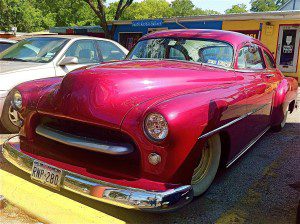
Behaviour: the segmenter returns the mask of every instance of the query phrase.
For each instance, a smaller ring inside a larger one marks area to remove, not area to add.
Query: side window
[[[241,69],[246,69],[246,58],[245,54],[246,48],[244,47],[239,51],[238,60],[238,68]]]
[[[93,40],[79,40],[75,42],[68,48],[68,49],[65,54],[66,57],[77,57],[78,59],[79,64],[97,63],[101,60],[99,60],[99,56]]]
[[[114,60],[122,60],[124,59],[126,55],[125,54],[122,50],[113,43],[108,41],[97,41],[97,44],[101,52],[102,56],[104,62],[106,62]]]
[[[182,60],[186,60],[185,55],[179,50],[173,47],[171,47],[170,50],[169,55],[169,59]]]
[[[265,68],[265,67],[262,55],[260,48],[256,45],[248,45],[250,46],[246,46],[241,49],[238,56],[238,68],[243,69],[251,69],[256,70]]]
[[[272,56],[268,53],[269,52],[264,51],[263,50],[264,54],[266,61],[265,61],[268,67],[271,68],[276,68],[276,66]]]

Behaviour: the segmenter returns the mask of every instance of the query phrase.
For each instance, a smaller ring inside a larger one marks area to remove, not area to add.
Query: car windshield
[[[62,38],[50,37],[33,37],[35,38],[30,38],[23,40],[9,48],[5,51],[0,54],[0,60],[13,61],[32,62],[45,63],[50,62],[63,47],[69,39]]]
[[[231,45],[227,43],[219,41],[214,40],[200,39],[186,39],[164,38],[158,38],[156,39],[151,39],[143,40],[137,43],[137,44],[129,54],[127,57],[128,60],[153,59],[163,59],[180,60],[203,63],[210,65],[224,67],[228,68],[232,66],[233,58],[233,49]]]
[[[2,52],[14,44],[10,43],[1,43],[0,41],[0,52]]]

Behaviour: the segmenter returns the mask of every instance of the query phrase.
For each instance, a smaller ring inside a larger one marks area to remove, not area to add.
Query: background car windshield
[[[127,58],[132,60],[143,59],[165,59],[182,60],[203,63],[210,65],[225,67],[229,67],[232,65],[233,57],[233,48],[229,44],[219,41],[199,39],[198,40],[190,39],[180,39],[162,38],[157,39],[152,39],[140,41],[134,48],[130,53]]]
[[[5,50],[14,44],[10,43],[1,43],[0,41],[0,52],[1,52]]]
[[[0,54],[0,60],[22,61],[29,62],[36,62],[45,63],[51,61],[59,51],[60,51],[67,41],[68,40],[64,38],[46,37],[40,38],[32,38],[26,39],[16,44],[10,48]]]

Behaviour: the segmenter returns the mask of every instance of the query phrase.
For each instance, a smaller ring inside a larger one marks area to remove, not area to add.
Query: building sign
[[[253,37],[251,38],[259,39],[259,32],[261,31],[257,30],[234,30],[232,31],[237,32]]]
[[[300,26],[286,25],[282,26],[280,26],[279,32],[278,45],[276,61],[277,65],[282,72],[289,72],[293,73],[297,72],[297,62],[299,61],[298,57],[299,53],[300,37]]]
[[[155,27],[162,26],[163,22],[163,20],[159,19],[161,20],[144,20],[132,21],[132,26],[135,27]]]

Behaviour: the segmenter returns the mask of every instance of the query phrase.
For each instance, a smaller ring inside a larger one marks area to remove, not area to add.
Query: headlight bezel
[[[21,91],[16,90],[13,92],[12,99],[12,106],[13,106],[15,110],[20,111],[23,107],[23,98],[21,93],[19,92]]]
[[[156,112],[153,112],[149,113],[145,116],[143,124],[143,129],[144,133],[148,139],[154,142],[160,142],[164,141],[167,137],[169,133],[169,125],[166,118],[160,113]],[[162,137],[158,138],[154,136],[156,135],[151,134],[151,130],[150,132],[148,126],[147,122],[151,120],[149,120],[151,116],[161,117],[159,118],[163,119],[164,124],[165,123],[164,127],[165,125],[164,133],[160,132],[162,133]]]

